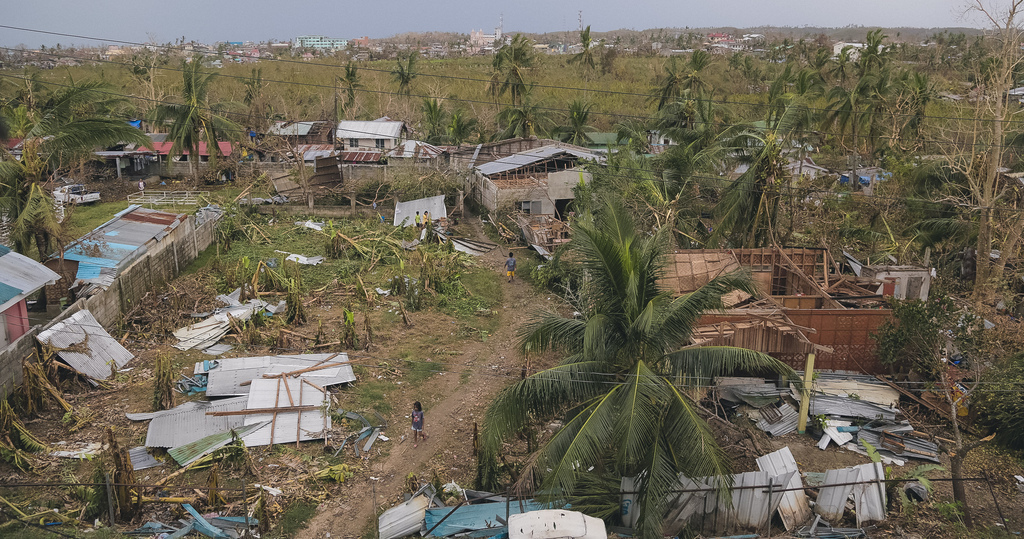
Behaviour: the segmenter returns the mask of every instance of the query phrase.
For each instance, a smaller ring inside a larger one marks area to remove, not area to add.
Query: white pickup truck
[[[100,192],[88,192],[83,184],[73,184],[59,187],[53,191],[54,199],[58,202],[66,204],[84,204],[96,202],[100,201]]]

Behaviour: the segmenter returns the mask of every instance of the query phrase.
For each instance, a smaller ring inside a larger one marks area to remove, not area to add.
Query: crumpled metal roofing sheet
[[[904,447],[914,451],[901,451],[881,442],[881,432],[886,429],[875,429],[861,428],[857,433],[858,442],[863,440],[884,454],[890,453],[895,456],[904,459],[911,458],[929,460],[940,464],[938,444],[928,441],[898,430],[890,432],[898,436],[898,440]]]
[[[159,466],[163,464],[150,455],[144,446],[134,448],[129,449],[129,457],[132,464],[133,470],[143,470]]]
[[[554,145],[550,145],[518,153],[480,165],[476,168],[481,174],[488,176],[510,171],[561,156],[570,156],[582,159],[600,161],[604,158],[597,153],[584,152],[571,148],[567,148]]]
[[[207,397],[214,397],[248,395],[250,387],[248,383],[265,375],[270,375],[296,371],[314,366],[317,362],[311,361],[288,364],[287,365],[275,364],[267,366],[262,365],[238,369],[226,369],[219,367],[208,371]],[[323,387],[354,382],[356,378],[351,365],[339,364],[348,358],[332,360],[319,367],[325,367],[302,374],[297,377],[307,379],[317,385]]]
[[[787,472],[777,475],[762,471],[741,473],[732,476],[731,502],[721,500],[715,490],[705,492],[685,493],[670,504],[669,515],[665,522],[671,522],[673,531],[681,527],[696,515],[703,513],[708,516],[700,520],[704,532],[718,534],[739,531],[758,531],[767,525],[771,516],[783,500],[783,491],[797,472]],[[701,478],[689,485],[681,475],[680,480],[684,489],[709,488],[708,478]]]
[[[212,401],[195,401],[183,404],[173,409],[156,413],[149,425],[145,447],[157,447],[170,448],[184,445],[213,434],[224,432],[244,425],[246,416],[242,415],[222,416],[210,416],[207,412],[241,411],[246,408],[247,396]],[[131,419],[145,414],[134,414],[127,417]]]
[[[852,491],[855,502],[857,526],[861,527],[865,522],[878,522],[886,519],[885,473],[881,462],[873,462],[854,467],[860,471],[859,475],[860,481],[873,481],[873,483],[854,485]]]
[[[445,537],[464,532],[494,529],[496,534],[503,526],[499,520],[506,519],[506,507],[509,515],[549,508],[547,506],[533,500],[527,500],[523,502],[503,503],[488,503],[473,505],[464,505],[455,509],[446,507],[429,509],[425,510],[425,525],[427,530],[437,525],[431,535],[435,537]],[[438,525],[449,513],[453,514]]]
[[[848,499],[853,489],[853,485],[848,484],[860,481],[860,471],[858,467],[826,470],[823,485],[819,491],[814,510],[826,520],[830,522],[837,522],[842,518]]]
[[[568,537],[574,539],[607,539],[608,535],[603,521],[576,511],[561,509],[547,509],[512,515],[508,518],[509,539],[552,539]]]
[[[774,437],[785,435],[796,431],[798,426],[799,414],[798,410],[788,403],[785,403],[777,409],[782,413],[782,418],[778,421],[774,423],[770,423],[759,414],[756,424],[758,428]]]
[[[444,153],[443,149],[434,145],[425,142],[413,140],[406,140],[388,152],[389,157],[402,158],[432,159],[437,157]]]
[[[784,487],[787,491],[782,494],[782,501],[777,509],[787,531],[810,519],[812,514],[807,496],[804,490],[798,466],[790,449],[787,445],[780,450],[761,456],[756,459],[759,469],[772,475],[780,475],[790,472],[794,472],[789,481]]]
[[[88,310],[80,310],[37,335],[39,342],[50,345],[58,350],[58,357],[73,368],[96,381],[111,378],[112,369],[119,369],[129,362],[134,356],[116,340],[108,334]]]
[[[429,504],[427,496],[420,495],[389,509],[380,515],[378,519],[378,533],[379,539],[396,539],[414,534],[422,528],[425,512]]]
[[[310,405],[320,407],[314,410],[244,415],[244,424],[249,425],[272,420],[272,426],[249,434],[244,439],[247,446],[260,446],[275,443],[286,443],[324,438],[325,430],[331,428],[331,420],[326,408],[330,401],[328,394],[297,378],[253,379],[249,392],[246,409],[284,408]]]
[[[810,399],[809,409],[812,416],[823,415],[869,419],[882,419],[894,421],[899,410],[848,397],[843,397],[813,394]]]
[[[308,135],[314,125],[320,122],[312,121],[299,121],[293,122],[277,121],[267,129],[267,133],[271,135],[284,136],[304,136]]]
[[[422,215],[425,211],[429,211],[431,220],[447,217],[447,210],[444,201],[444,195],[437,196],[396,203],[393,224],[395,226],[415,226],[415,215],[417,211]]]

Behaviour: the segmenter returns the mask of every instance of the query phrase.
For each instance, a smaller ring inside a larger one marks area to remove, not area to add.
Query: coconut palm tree
[[[356,98],[356,91],[363,86],[359,80],[358,68],[354,62],[349,61],[345,67],[343,76],[339,77],[339,81],[344,85],[345,101],[344,100],[341,117],[351,110]]]
[[[0,212],[26,232],[12,235],[15,249],[23,253],[29,252],[32,238],[41,261],[50,253],[54,219],[52,201],[42,185],[96,149],[123,143],[146,145],[152,144],[144,133],[109,112],[125,100],[112,92],[104,82],[73,82],[49,94],[34,86],[31,94],[21,94],[4,109],[7,122],[23,140],[21,158],[16,158],[0,145]]]
[[[172,141],[169,158],[189,153],[189,172],[194,175],[198,170],[201,143],[205,142],[211,157],[215,159],[220,153],[218,141],[240,133],[241,127],[224,116],[220,111],[228,105],[211,103],[209,94],[210,86],[216,75],[212,73],[203,73],[201,69],[202,58],[197,56],[182,61],[182,74],[183,84],[180,104],[162,104],[153,109],[153,120],[158,126],[168,121],[172,123],[167,137]]]
[[[529,89],[520,97],[520,102],[518,106],[513,105],[505,108],[499,113],[498,118],[499,123],[505,126],[499,135],[501,138],[530,137],[545,133],[551,124],[550,113],[538,102],[532,100]]]
[[[511,42],[501,47],[496,54],[492,62],[493,72],[490,87],[492,95],[499,96],[509,93],[513,107],[521,105],[525,93],[529,91],[525,78],[526,72],[534,66],[535,58],[532,47],[528,39],[520,34],[516,34]]]
[[[469,117],[465,111],[457,109],[452,112],[446,130],[448,143],[458,146],[471,137],[477,126],[478,122],[476,118]]]
[[[641,538],[661,537],[669,490],[677,483],[680,473],[688,477],[720,477],[730,473],[729,456],[720,447],[689,389],[708,384],[714,377],[737,371],[775,372],[792,376],[791,368],[762,353],[731,347],[689,347],[693,329],[705,312],[723,309],[722,295],[736,289],[754,291],[748,277],[732,274],[720,276],[694,292],[676,298],[658,285],[668,246],[668,231],[664,227],[652,235],[638,233],[629,213],[620,204],[608,202],[597,219],[582,216],[574,222],[571,248],[587,277],[573,308],[583,314],[578,318],[567,318],[553,312],[537,313],[524,332],[520,345],[529,354],[554,349],[563,354],[559,365],[543,370],[505,388],[488,408],[482,431],[482,459],[494,458],[506,440],[538,421],[567,414],[565,425],[533,454],[519,475],[521,488],[534,479],[540,481],[540,490],[559,502],[573,498],[582,482],[599,476],[617,482],[620,477],[636,477],[636,505],[640,507],[636,533]]]
[[[426,133],[426,142],[433,144],[441,143],[445,135],[446,125],[445,113],[439,101],[435,98],[424,98],[422,106],[423,122]]]
[[[404,63],[401,58],[398,59],[396,68],[391,71],[392,77],[394,81],[398,86],[398,94],[409,96],[411,91],[411,85],[413,81],[417,76],[416,70],[416,61],[419,53],[411,52],[407,57]]]
[[[262,68],[254,68],[251,72],[251,76],[247,77],[242,80],[244,91],[243,101],[248,108],[249,113],[247,118],[250,126],[260,132],[264,131],[269,122],[265,100],[264,91],[267,85],[262,76]]]
[[[589,124],[590,118],[590,114],[593,104],[579,100],[575,100],[570,103],[566,119],[566,124],[557,129],[558,136],[561,141],[577,145],[584,145],[588,142],[587,132],[593,132],[594,128]]]
[[[595,56],[593,51],[594,43],[591,34],[591,27],[588,25],[585,29],[580,32],[581,47],[582,51],[569,58],[568,63],[571,65],[579,65],[589,71],[596,68]]]

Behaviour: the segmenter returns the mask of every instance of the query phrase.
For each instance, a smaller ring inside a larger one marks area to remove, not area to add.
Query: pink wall
[[[3,312],[6,322],[9,341],[13,342],[26,333],[30,327],[30,323],[28,319],[26,301],[23,299]]]

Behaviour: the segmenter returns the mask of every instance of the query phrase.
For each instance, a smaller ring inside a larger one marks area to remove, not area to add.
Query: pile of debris
[[[254,316],[266,312],[272,314],[277,314],[285,312],[287,305],[284,300],[273,306],[262,300],[254,299],[242,304],[239,300],[242,288],[238,288],[230,294],[222,294],[216,297],[217,301],[227,306],[209,312],[199,313],[194,313],[192,318],[203,318],[203,320],[176,330],[172,334],[180,341],[172,346],[181,350],[197,349],[205,351],[216,345],[232,328],[232,323],[249,320]]]
[[[167,448],[169,454],[179,465],[186,466],[239,438],[248,447],[326,439],[331,428],[331,399],[328,387],[354,382],[356,378],[346,353],[267,356],[205,360],[195,365],[193,381],[206,391],[208,397],[228,397],[215,400],[188,402],[169,410],[149,413],[125,414],[132,421],[150,421],[145,447]]]
[[[830,443],[861,454],[866,454],[865,444],[878,451],[884,463],[902,465],[909,459],[920,459],[939,463],[939,448],[929,435],[916,431],[897,408],[900,393],[876,377],[864,375],[816,372],[809,396],[809,417],[808,430],[819,438],[818,447],[824,450]],[[718,378],[716,382],[719,399],[726,409],[751,419],[759,429],[776,438],[796,431],[802,394],[795,384],[779,384],[760,378]]]
[[[178,520],[177,527],[158,521],[150,521],[138,528],[125,532],[125,535],[135,536],[177,538],[186,536],[194,532],[213,539],[234,539],[252,534],[259,523],[257,519],[250,517],[236,517],[213,514],[201,515],[191,504],[185,503],[181,505],[191,518]]]

